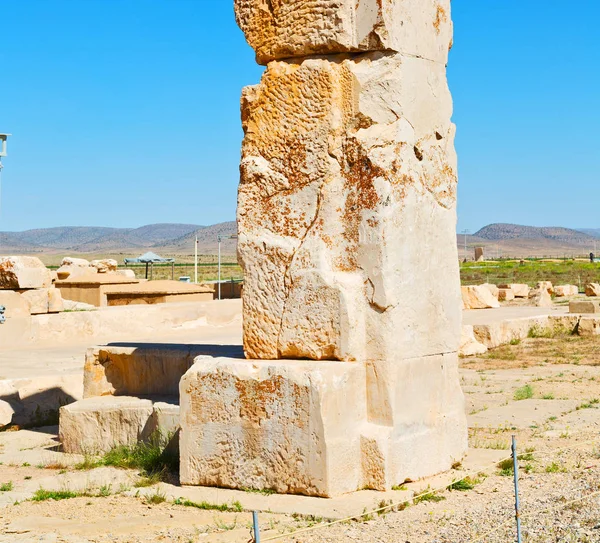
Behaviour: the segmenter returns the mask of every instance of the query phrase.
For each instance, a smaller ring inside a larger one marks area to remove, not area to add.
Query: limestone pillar
[[[446,470],[467,451],[465,405],[458,379],[461,298],[455,233],[457,172],[451,97],[447,84],[446,63],[453,33],[448,0],[235,0],[237,19],[265,72],[259,85],[244,89],[242,99],[243,142],[238,206],[239,260],[244,269],[244,347],[247,360],[199,361],[182,379],[182,483],[273,489],[280,491],[329,496],[366,487],[381,489]],[[226,400],[214,396],[221,389]]]

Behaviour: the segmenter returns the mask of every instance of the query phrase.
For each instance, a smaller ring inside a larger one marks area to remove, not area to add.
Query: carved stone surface
[[[374,51],[393,51],[445,64],[452,44],[452,23],[450,13],[450,0],[234,0],[236,18],[249,43],[254,48],[259,64],[265,64],[273,60],[312,55],[328,55],[347,52]]]
[[[443,66],[396,54],[373,53],[335,61],[310,59],[299,62],[271,62],[259,86],[246,89],[242,101],[243,124],[246,136],[243,144],[238,212],[239,256],[245,272],[244,305],[245,352],[249,358],[298,358],[352,360],[407,358],[457,351],[460,332],[460,296],[455,241],[456,161],[451,99]]]
[[[235,0],[236,16],[260,62],[268,63],[260,84],[244,89],[242,100],[243,141],[238,207],[238,258],[244,269],[244,359],[197,359],[181,380],[181,483],[271,490],[331,497],[366,487],[380,490],[445,471],[464,456],[467,448],[467,423],[458,373],[458,352],[461,334],[461,297],[456,240],[457,169],[451,96],[447,85],[445,64],[452,31],[448,0]],[[479,287],[497,306],[498,300],[484,287]]]

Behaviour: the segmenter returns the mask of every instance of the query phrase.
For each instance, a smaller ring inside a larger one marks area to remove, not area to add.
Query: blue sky
[[[137,226],[154,222],[181,222],[207,224],[234,219],[240,143],[239,98],[242,86],[258,82],[261,72],[235,23],[231,0],[2,0],[0,7],[0,132],[13,132],[4,171],[0,231],[64,225]],[[597,36],[600,1],[580,0],[576,3],[552,0],[454,0],[455,46],[450,56],[449,77],[454,97],[460,172],[458,230],[475,230],[491,222],[511,222],[542,226],[599,227],[600,135],[600,45]]]

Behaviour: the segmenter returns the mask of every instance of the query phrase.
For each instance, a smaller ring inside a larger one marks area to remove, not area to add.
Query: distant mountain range
[[[560,243],[585,244],[600,234],[600,230],[578,230],[559,227],[535,227],[512,224],[496,223],[484,227],[473,235],[476,237],[494,241],[516,239],[539,239],[552,240]],[[596,235],[590,233],[596,231]]]
[[[582,232],[596,238],[599,238],[600,240],[600,229],[587,229],[583,228],[585,229],[578,229],[578,231]]]
[[[236,223],[232,221],[209,226],[186,224],[153,224],[135,228],[79,227],[61,227],[29,230],[21,232],[0,232],[0,253],[36,253],[47,252],[82,253],[101,253],[131,251],[148,249],[190,253],[194,253],[194,240],[197,235],[199,240],[198,249],[201,254],[208,254],[216,252],[217,238],[220,234],[224,239],[222,250],[230,253],[235,252],[235,241],[228,238],[236,233]]]
[[[458,245],[460,258],[473,258],[473,246],[483,246],[485,254],[490,257],[496,257],[500,256],[521,258],[528,257],[547,257],[584,256],[593,251],[600,249],[600,229],[572,229],[561,227],[534,227],[514,224],[496,223],[485,226],[474,234],[467,237],[467,250],[464,249],[464,235],[458,235]]]
[[[22,232],[0,232],[0,254],[51,254],[63,256],[81,254],[91,255],[96,254],[136,254],[151,250],[160,254],[177,255],[194,255],[194,239],[198,237],[198,252],[205,255],[217,253],[218,237],[222,239],[221,250],[224,255],[235,255],[236,241],[232,238],[237,232],[235,220],[208,226],[189,224],[153,224],[137,228],[75,227],[61,227],[30,230]],[[499,223],[486,226],[467,238],[467,251],[464,250],[464,235],[458,234],[457,239],[460,257],[472,257],[473,247],[482,245],[489,256],[513,256],[517,257],[544,256],[584,255],[595,249],[600,237],[600,229],[571,229],[560,227],[536,227]]]

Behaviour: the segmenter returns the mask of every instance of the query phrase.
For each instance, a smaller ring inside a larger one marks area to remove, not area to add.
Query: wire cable
[[[352,516],[324,523],[322,523],[285,534],[281,534],[265,538],[260,538],[262,542],[279,540],[295,536],[296,535],[309,532],[354,520],[367,516],[380,513],[419,499],[421,497],[438,493],[447,489],[453,485],[470,477],[474,474],[485,473],[492,468],[497,467],[501,462],[512,459],[512,452],[510,456],[497,460],[493,463],[476,470],[472,470],[463,477],[435,489],[427,489],[420,493],[400,502],[392,503],[374,510],[365,512]],[[541,453],[542,457],[553,455],[563,451],[576,449],[582,446],[597,442],[600,438],[596,438],[578,444],[574,446],[563,447],[554,451],[549,451],[545,454]],[[484,538],[494,533],[515,519],[512,518],[507,521],[486,534]],[[600,490],[599,492],[563,505],[565,506],[595,495],[600,494]],[[520,518],[530,517],[533,513],[524,515]],[[472,542],[475,543],[483,542],[483,538]],[[532,455],[536,452],[532,450]]]

